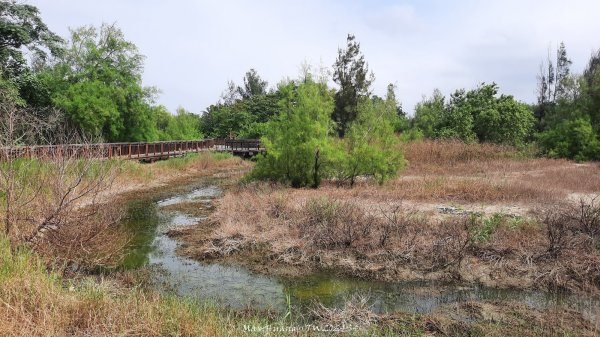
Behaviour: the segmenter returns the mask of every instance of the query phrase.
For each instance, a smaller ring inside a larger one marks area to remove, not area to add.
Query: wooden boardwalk
[[[205,139],[207,140],[184,141],[145,142],[125,143],[67,144],[55,145],[23,146],[0,149],[0,160],[8,158],[46,158],[56,156],[82,157],[89,156],[108,159],[113,158],[150,161],[185,155],[189,153],[197,153],[206,151],[229,152],[235,155],[246,157],[250,157],[265,151],[258,139],[242,139],[238,140],[222,139]]]

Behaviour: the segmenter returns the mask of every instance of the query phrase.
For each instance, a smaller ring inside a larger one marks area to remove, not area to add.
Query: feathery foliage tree
[[[265,179],[277,181],[296,187],[308,186],[318,187],[327,170],[324,166],[328,164],[333,147],[333,142],[329,135],[332,128],[331,114],[334,104],[333,95],[324,82],[316,82],[311,78],[307,78],[303,83],[291,82],[280,86],[279,90],[282,96],[279,115],[269,122],[266,133],[262,140],[267,151],[264,156],[259,156],[252,176],[259,179]]]
[[[350,183],[353,187],[357,176],[373,176],[381,184],[391,177],[395,176],[404,164],[404,157],[397,147],[398,140],[394,133],[394,123],[397,118],[397,106],[394,99],[388,95],[386,101],[379,98],[364,98],[359,103],[357,118],[350,126],[345,137],[341,142],[344,152],[342,162],[337,169],[339,178]]]

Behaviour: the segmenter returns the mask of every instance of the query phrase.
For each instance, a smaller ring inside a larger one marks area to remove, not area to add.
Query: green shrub
[[[332,140],[329,135],[332,128],[332,122],[330,116],[333,109],[333,94],[327,87],[325,83],[317,83],[309,78],[305,82],[298,85],[293,82],[284,85],[279,89],[283,97],[280,103],[281,111],[279,115],[268,123],[266,134],[262,141],[266,149],[266,154],[258,156],[256,165],[252,173],[253,178],[277,181],[296,187],[309,186],[318,187],[326,171],[324,166],[328,164],[330,154],[333,149]]]
[[[538,139],[544,153],[550,157],[557,157],[573,159],[580,161],[600,159],[600,141],[593,128],[589,119],[583,118],[576,118],[578,119],[564,121],[553,128],[538,135]]]

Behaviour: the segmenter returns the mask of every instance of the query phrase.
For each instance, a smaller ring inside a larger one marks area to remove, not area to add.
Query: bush
[[[539,134],[538,139],[546,155],[550,157],[557,157],[573,159],[580,161],[600,159],[600,141],[594,131],[589,119],[583,118],[576,118],[578,119],[564,121],[552,129]]]
[[[345,181],[349,181],[351,186],[355,183],[356,177],[365,175],[375,177],[380,184],[397,174],[399,169],[405,164],[404,158],[397,145],[398,141],[393,129],[393,121],[396,116],[395,105],[389,104],[384,100],[367,99],[360,102],[357,119],[351,124],[344,140],[340,143],[344,150],[344,154],[341,161],[337,166],[338,177]]]
[[[332,124],[330,116],[333,109],[333,95],[328,89],[325,83],[317,83],[308,78],[304,83],[297,85],[293,82],[281,87],[280,91],[284,97],[280,104],[282,111],[277,117],[269,122],[266,134],[262,141],[266,149],[266,155],[258,156],[256,165],[252,173],[253,178],[282,182],[296,188],[305,186],[318,187],[326,171],[323,167],[327,165],[333,148],[329,134],[332,129]]]
[[[374,227],[377,220],[376,218],[365,214],[359,206],[349,202],[340,202],[326,198],[316,198],[308,201],[304,210],[304,219],[300,223],[301,230],[312,238],[313,242],[318,246],[327,248],[334,247],[349,247],[359,240],[369,237],[372,227]]]

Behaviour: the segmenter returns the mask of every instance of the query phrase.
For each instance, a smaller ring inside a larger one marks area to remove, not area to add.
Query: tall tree
[[[263,80],[259,75],[255,69],[250,69],[245,75],[243,81],[245,86],[236,88],[240,96],[245,99],[255,96],[264,95],[267,93],[268,82]]]
[[[556,68],[548,51],[547,61],[540,64],[540,71],[538,77],[538,104],[535,110],[535,116],[538,120],[538,129],[541,131],[548,127],[547,120],[554,113],[557,101],[566,98],[568,95],[572,80],[570,77],[570,66],[573,62],[568,58],[565,45],[562,41],[556,51]]]
[[[428,98],[424,96],[421,102],[417,103],[415,110],[415,115],[412,121],[412,126],[422,131],[424,136],[430,138],[436,138],[436,133],[440,125],[444,111],[445,103],[445,98],[439,89],[434,89],[432,96]]]
[[[594,53],[593,53],[583,74],[583,93],[585,101],[584,103],[585,109],[590,118],[592,124],[599,136],[600,134],[600,49]]]
[[[396,86],[390,82],[387,87],[386,98],[385,96],[386,107],[390,107],[395,113],[392,119],[393,128],[395,132],[400,132],[406,130],[408,127],[408,119],[405,113],[402,108],[402,104],[400,103],[396,97]]]
[[[482,83],[478,88],[468,91],[461,89],[452,94],[450,100],[435,123],[436,127],[434,132],[437,137],[448,138],[456,138],[467,142],[476,141],[515,145],[522,145],[530,134],[534,119],[533,115],[528,106],[515,100],[512,96],[502,95],[498,96],[498,87],[495,83],[489,84]]]
[[[0,2],[0,72],[9,77],[14,77],[20,74],[26,67],[27,60],[24,55],[27,53],[40,60],[45,60],[47,56],[48,52],[55,55],[60,53],[63,40],[57,35],[50,31],[40,17],[39,10],[34,6],[20,3],[14,0],[4,0]]]
[[[154,88],[142,86],[142,78],[144,56],[140,54],[135,44],[126,40],[121,30],[115,24],[104,24],[98,29],[91,26],[79,28],[71,31],[71,38],[67,49],[52,70],[57,84],[53,85],[53,100],[56,105],[64,110],[71,121],[88,132],[101,135],[110,141],[136,141],[153,140],[158,138],[153,112],[150,105],[157,92]]]
[[[340,137],[344,136],[351,122],[355,120],[357,115],[359,100],[370,95],[370,86],[374,80],[373,72],[369,72],[368,66],[360,50],[360,45],[355,39],[354,35],[348,34],[346,49],[338,49],[338,56],[334,65],[333,79],[340,87],[335,96],[335,108],[332,114],[332,118],[337,124],[337,131]]]
[[[344,159],[338,170],[341,179],[349,181],[350,185],[354,185],[356,177],[364,175],[373,176],[380,184],[397,174],[404,163],[402,152],[396,147],[397,139],[394,135],[394,123],[398,117],[396,101],[388,98],[387,100],[362,98],[359,103],[357,119],[351,123],[345,138],[341,141],[345,151]]]
[[[556,100],[564,98],[567,92],[567,85],[568,78],[570,74],[570,66],[572,62],[567,56],[566,46],[565,48],[564,42],[561,42],[559,47],[557,50],[557,58],[555,78],[555,86],[553,101],[556,102]]]

